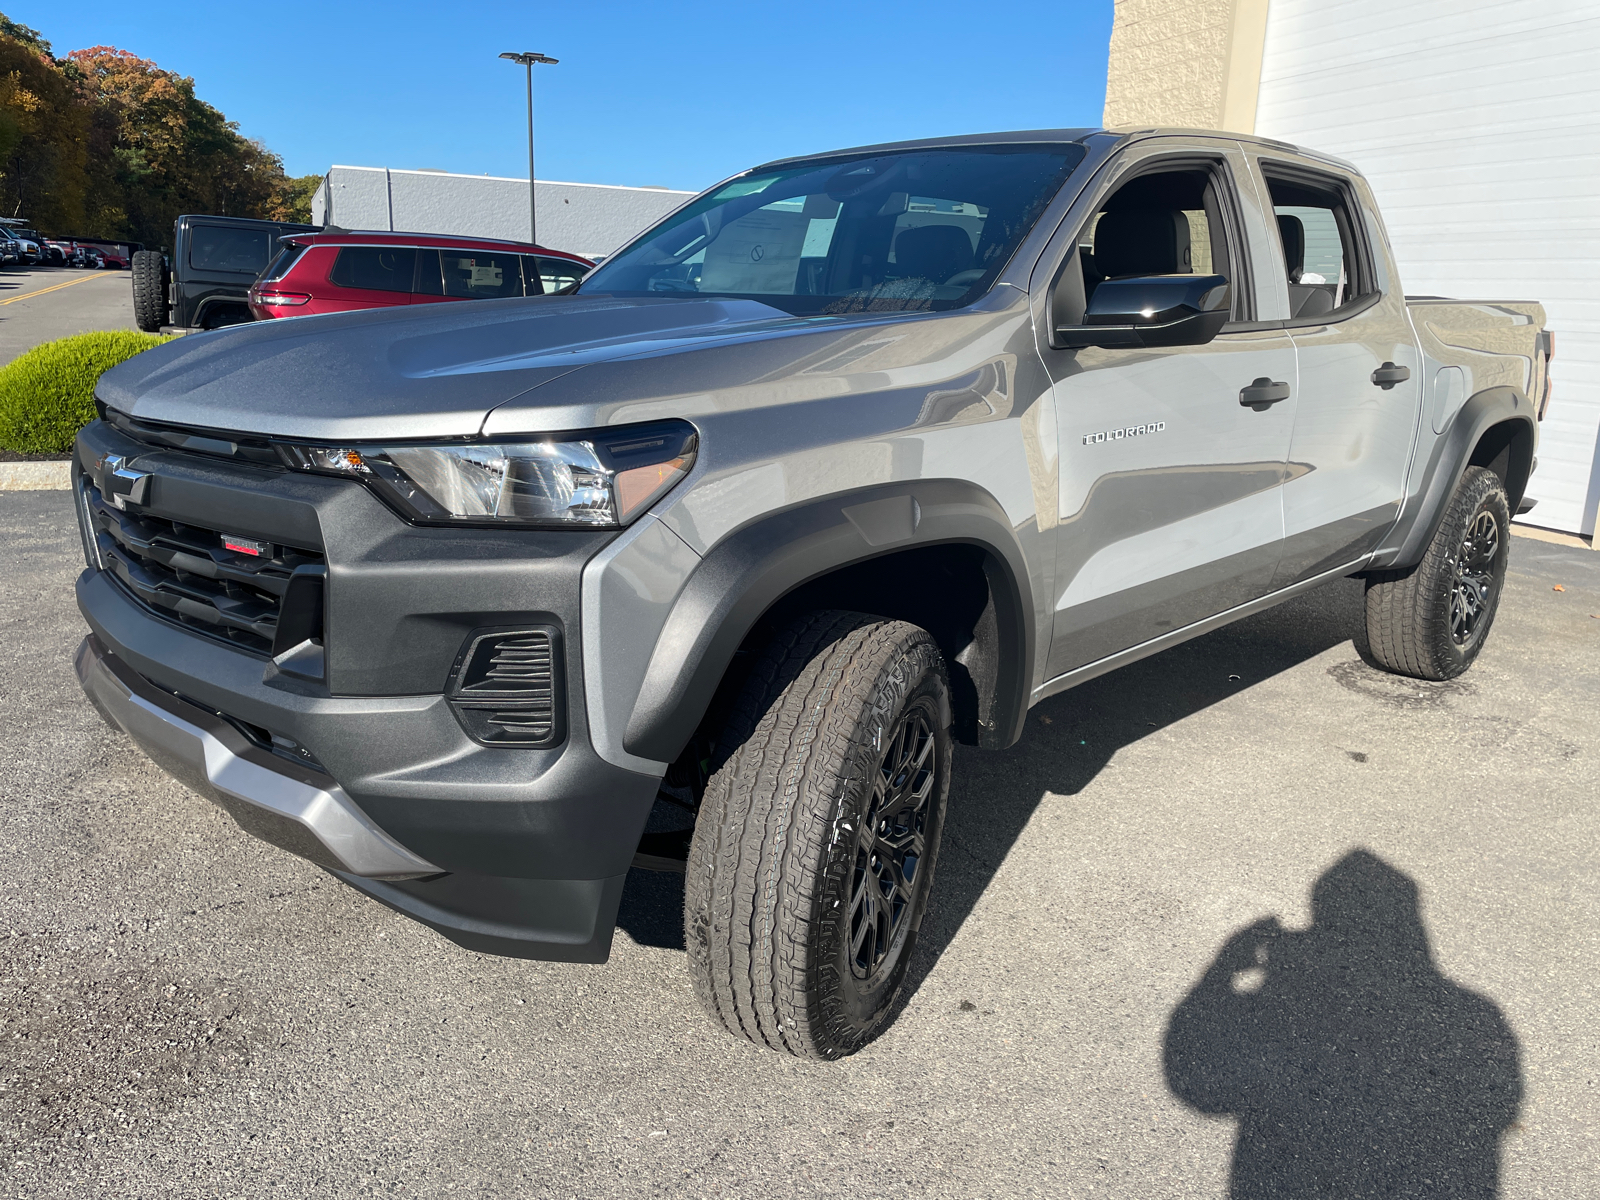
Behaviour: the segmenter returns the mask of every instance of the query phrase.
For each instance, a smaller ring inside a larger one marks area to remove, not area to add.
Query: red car
[[[280,251],[248,291],[248,304],[257,319],[347,311],[398,305],[547,294],[578,281],[594,264],[580,257],[520,242],[409,233],[327,231],[283,236]]]

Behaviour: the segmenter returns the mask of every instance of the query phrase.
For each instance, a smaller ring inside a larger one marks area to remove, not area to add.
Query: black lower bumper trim
[[[424,880],[382,882],[333,871],[338,878],[403,915],[427,925],[471,951],[535,960],[593,963],[607,962],[626,875],[590,880],[531,879],[455,874]]]

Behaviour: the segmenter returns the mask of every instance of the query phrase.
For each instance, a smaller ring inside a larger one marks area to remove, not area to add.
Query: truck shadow
[[[1069,796],[1079,793],[1103,771],[1118,751],[1350,640],[1362,624],[1364,584],[1356,580],[1339,580],[1278,606],[1098,678],[1041,703],[1031,711],[1023,741],[1008,751],[997,753],[957,747],[951,798],[937,869],[933,901],[920,933],[905,992],[908,999],[930,972],[972,912],[1046,794]],[[1125,803],[1136,805],[1139,797],[1129,794]]]
[[[957,746],[951,796],[930,911],[923,922],[901,1003],[913,996],[973,910],[1046,793],[1073,795],[1087,787],[1120,749],[1351,639],[1361,623],[1363,586],[1358,580],[1340,580],[1272,609],[1116,671],[1041,703],[1031,711],[1022,742],[1000,753]],[[616,922],[636,943],[683,950],[683,876],[632,870]]]

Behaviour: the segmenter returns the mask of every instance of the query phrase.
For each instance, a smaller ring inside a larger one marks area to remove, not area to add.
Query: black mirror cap
[[[1091,346],[1111,348],[1198,345],[1211,341],[1231,316],[1231,288],[1225,276],[1214,274],[1174,274],[1106,279],[1094,289],[1082,325],[1057,327],[1053,341],[1057,348],[1081,348]]]

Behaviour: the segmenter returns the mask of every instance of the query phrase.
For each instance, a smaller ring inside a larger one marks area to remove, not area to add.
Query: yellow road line
[[[44,288],[39,289],[0,301],[0,306],[6,305],[58,290],[95,279],[103,276],[97,275],[88,275]]]

